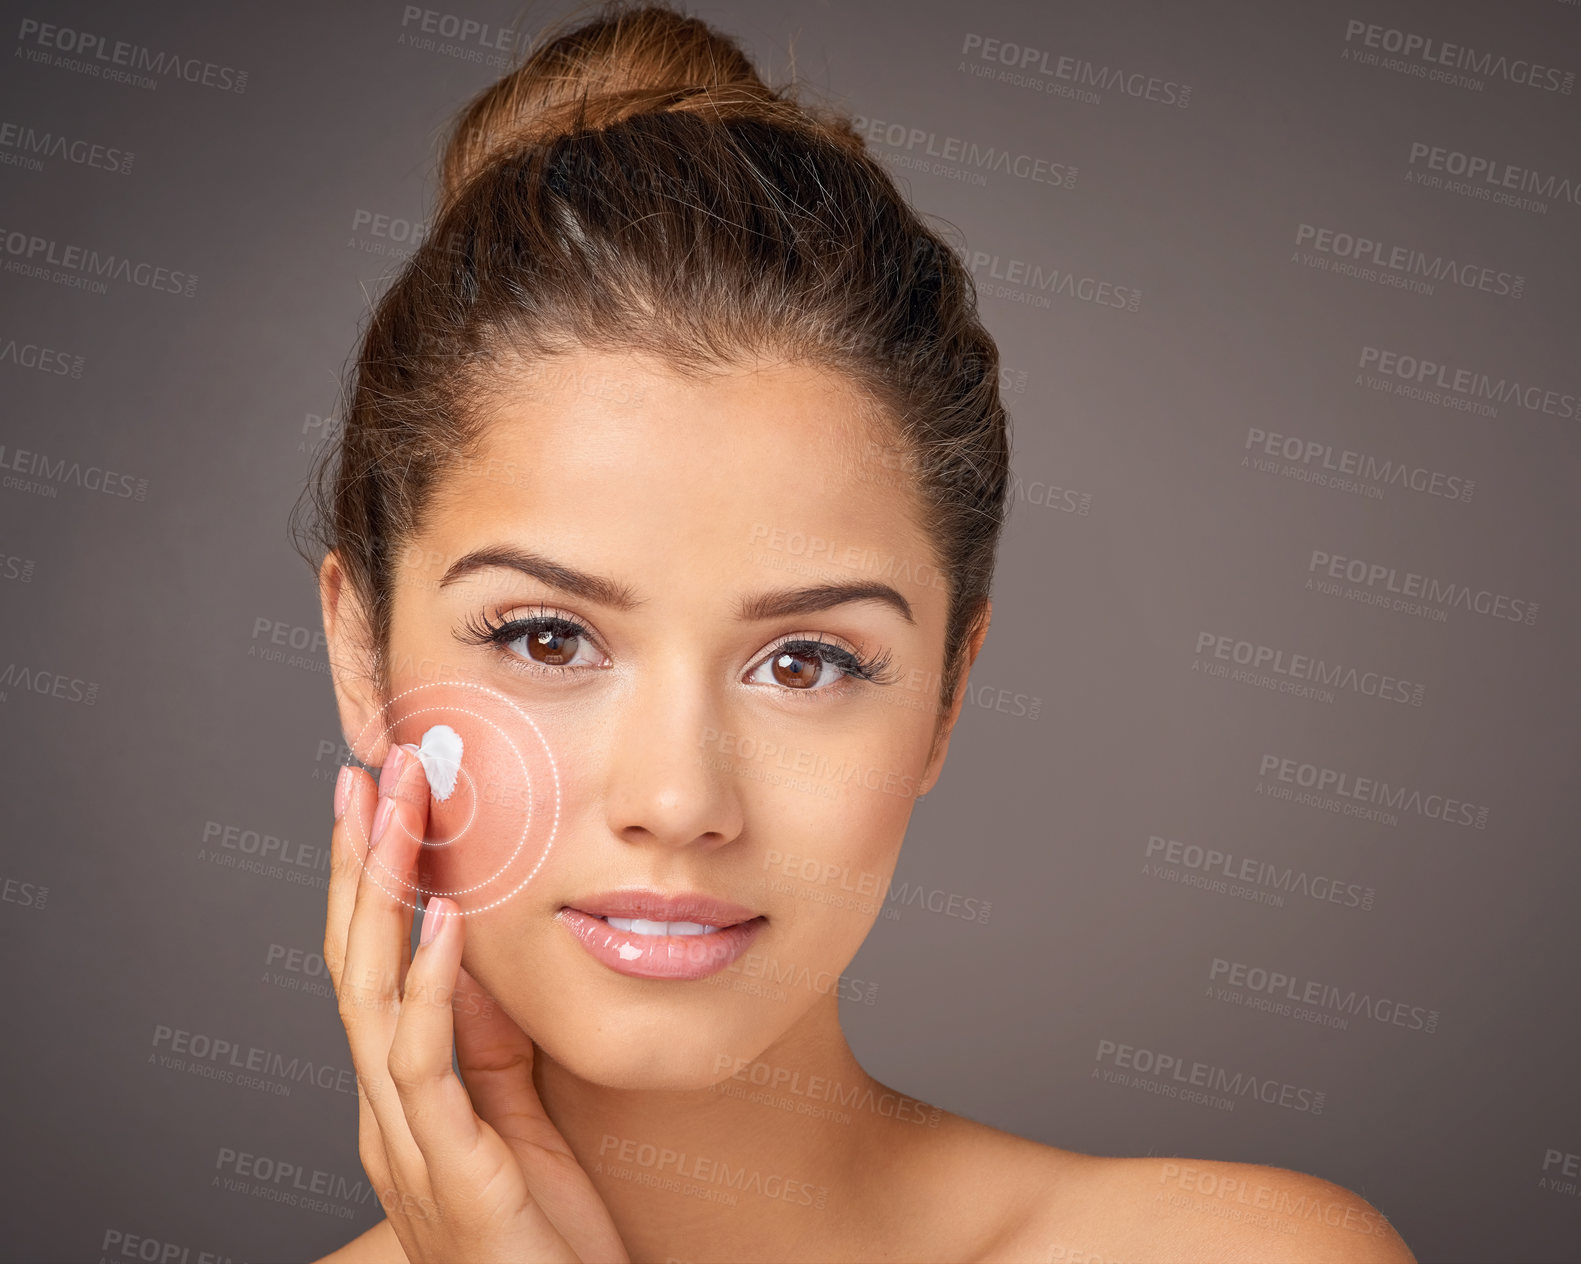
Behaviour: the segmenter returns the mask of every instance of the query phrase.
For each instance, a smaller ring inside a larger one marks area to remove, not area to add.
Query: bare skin
[[[390,642],[392,695],[439,696],[447,681],[509,697],[543,728],[563,779],[559,836],[540,873],[510,900],[434,920],[440,931],[407,962],[413,884],[428,890],[473,891],[489,848],[425,850],[449,808],[431,805],[420,765],[389,759],[388,740],[358,750],[369,763],[400,766],[371,881],[368,839],[380,796],[366,773],[351,776],[337,827],[325,944],[362,1089],[361,1155],[390,1217],[325,1260],[919,1261],[1036,1261],[1099,1264],[1205,1260],[1410,1262],[1415,1258],[1366,1201],[1334,1184],[1283,1169],[1188,1160],[1096,1158],[1032,1142],[905,1098],[860,1068],[839,1026],[838,995],[879,903],[834,904],[804,874],[859,873],[880,893],[893,871],[915,798],[937,783],[964,697],[964,676],[935,742],[948,598],[904,476],[880,458],[885,438],[843,381],[803,366],[761,365],[691,382],[637,357],[579,352],[503,393],[480,450],[451,473],[398,562]],[[557,915],[593,893],[626,886],[705,893],[747,906],[766,919],[748,957],[709,979],[633,979],[592,958]],[[342,727],[354,737],[387,712],[369,674],[364,615],[332,554],[320,578]],[[534,670],[532,642],[473,644],[457,632],[482,611],[491,626],[548,613],[586,628]],[[825,584],[887,584],[904,604],[868,597],[740,618],[746,596]],[[533,553],[626,590],[580,588],[498,562],[454,575],[462,558],[502,546]],[[889,657],[875,684],[805,652],[796,685],[776,665],[787,642],[821,640],[868,660]],[[855,1103],[821,1117],[752,1099],[757,1077],[793,1075],[799,1100]],[[482,806],[477,837],[511,833],[509,808]],[[833,782],[817,770],[855,766],[858,779]],[[432,714],[393,733],[412,743]],[[974,660],[988,631],[985,617],[968,646]],[[450,1073],[452,1037],[463,1078]]]

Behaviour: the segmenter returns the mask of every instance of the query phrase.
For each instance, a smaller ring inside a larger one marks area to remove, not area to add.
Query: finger
[[[424,773],[410,746],[391,746],[382,769],[348,926],[344,967],[346,980],[355,984],[362,1003],[389,1016],[386,1035],[391,1034],[399,997],[399,987],[409,956],[410,932],[417,899],[415,872],[427,822],[428,792]],[[388,1051],[387,1040],[379,1052]]]
[[[347,941],[358,887],[362,877],[372,820],[377,808],[377,782],[364,771],[349,764],[341,769],[336,786],[336,820],[331,839],[331,869],[323,955],[339,1002],[344,998],[343,983]],[[380,1079],[371,1079],[359,1069],[356,1074],[359,1120],[358,1145],[360,1159],[380,1203],[388,1206],[398,1194],[391,1176],[389,1158],[370,1094],[383,1091]],[[385,1074],[382,1065],[377,1068],[380,1078]]]
[[[377,790],[375,781],[363,770],[347,764],[340,770],[336,788],[337,814],[331,837],[331,861],[323,955],[338,997],[343,969],[351,914],[367,848],[368,829],[375,809]]]
[[[529,1036],[462,965],[457,972],[453,1001],[456,1062],[477,1115],[507,1143],[521,1170],[533,1199],[556,1234],[567,1243],[576,1259],[628,1259],[618,1241],[610,1241],[606,1217],[590,1214],[587,1209],[602,1204],[585,1169],[581,1167],[563,1135],[546,1114],[532,1078],[535,1045]]]
[[[435,896],[428,900],[422,924],[422,940],[408,972],[395,1030],[389,1049],[388,1068],[403,1105],[408,1127],[428,1163],[438,1195],[445,1195],[438,1174],[466,1160],[479,1147],[479,1123],[465,1088],[453,1072],[453,1037],[452,996],[466,931],[454,901]]]
[[[370,823],[370,836],[353,902],[346,943],[340,1007],[361,1089],[397,1187],[422,1197],[430,1193],[421,1153],[410,1133],[400,1100],[389,1077],[388,1059],[400,1007],[399,990],[407,967],[415,890],[414,879],[427,821],[428,792],[426,779],[412,747],[392,746],[380,776],[378,799]]]
[[[365,860],[371,823],[377,807],[377,783],[364,770],[348,765],[341,769],[336,784],[336,819],[331,838],[331,869],[323,955],[339,1002],[344,998],[343,978],[349,927]],[[356,1075],[359,1116],[359,1156],[382,1205],[393,1191],[388,1158],[369,1091],[380,1092],[359,1069]]]
[[[533,1235],[531,1258],[572,1263],[582,1259],[529,1190],[528,1181],[511,1147],[475,1113],[473,1101],[452,1067],[454,1029],[453,998],[464,945],[465,925],[454,900],[432,896],[424,913],[423,936],[409,971],[389,1060],[391,1076],[404,1106],[408,1126],[422,1153],[437,1205],[491,1223],[508,1214]]]

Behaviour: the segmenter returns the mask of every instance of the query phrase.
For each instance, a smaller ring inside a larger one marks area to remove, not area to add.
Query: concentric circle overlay
[[[525,850],[534,817],[533,779],[528,764],[512,734],[488,717],[454,702],[455,691],[466,688],[504,704],[535,737],[550,773],[549,784],[552,806],[547,837],[535,863],[525,877],[510,890],[479,906],[457,908],[461,914],[469,916],[489,910],[519,893],[539,872],[557,836],[561,797],[557,766],[552,750],[537,724],[515,701],[497,691],[468,681],[446,680],[414,686],[391,698],[351,744],[351,750],[365,749],[364,740],[375,725],[382,724],[372,742],[390,737],[395,724],[433,713],[438,724],[447,716],[465,715],[491,729],[516,760],[527,788],[527,807],[520,834],[512,850],[493,874],[471,886],[453,891],[428,890],[395,875],[382,862],[382,854],[374,852],[375,866],[363,865],[365,875],[390,896],[417,912],[421,906],[386,886],[379,876],[381,872],[412,892],[453,898],[486,888],[501,878]],[[419,840],[426,847],[452,847],[462,842],[477,816],[477,786],[465,765],[466,754],[459,772],[472,794],[471,812],[466,823],[449,839],[436,842]],[[388,717],[397,704],[427,690],[443,690],[446,700],[429,706],[403,707],[395,720]],[[345,766],[364,768],[354,753]],[[356,821],[365,834],[370,831],[359,815]]]

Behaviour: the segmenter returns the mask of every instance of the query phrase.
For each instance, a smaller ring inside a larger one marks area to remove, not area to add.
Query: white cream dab
[[[449,726],[441,724],[429,728],[422,736],[418,753],[419,760],[424,768],[433,797],[441,802],[447,799],[454,789],[462,757],[463,744],[460,735]]]

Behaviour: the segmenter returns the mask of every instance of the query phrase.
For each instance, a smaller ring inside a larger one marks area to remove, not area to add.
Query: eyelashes
[[[774,645],[758,663],[768,662],[778,655],[788,653],[798,656],[818,658],[834,667],[848,677],[879,685],[886,685],[894,682],[898,674],[892,670],[892,657],[887,649],[867,658],[821,637],[807,638],[790,637]],[[789,692],[818,692],[817,688],[802,690],[785,690]]]
[[[547,676],[564,676],[598,668],[539,663],[511,647],[526,638],[578,638],[581,643],[595,646],[590,630],[582,623],[539,605],[537,614],[497,621],[486,612],[474,612],[455,634],[462,643],[494,648],[512,668]],[[790,636],[774,643],[753,663],[753,672],[779,655],[788,654],[825,663],[841,675],[838,685],[817,684],[798,689],[780,686],[781,693],[825,693],[841,689],[850,682],[857,681],[883,686],[898,680],[889,650],[866,656],[824,638]]]
[[[547,612],[547,608],[538,607],[546,612],[536,616],[493,622],[486,613],[474,613],[456,636],[466,644],[492,646],[508,651],[511,644],[526,637],[547,635],[559,638],[584,638],[591,644],[591,631],[577,621]],[[576,669],[534,662],[519,655],[512,655],[529,666],[552,672],[563,672]]]

